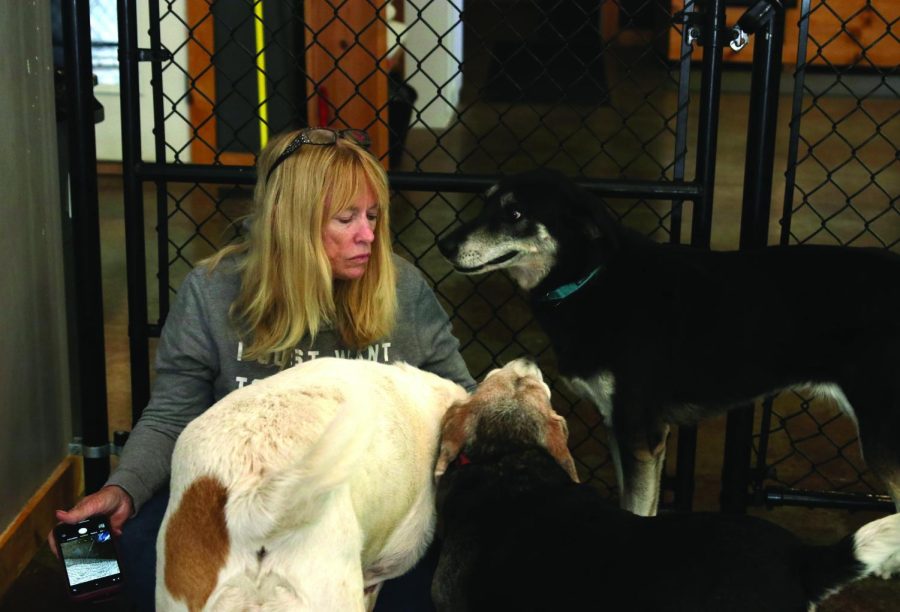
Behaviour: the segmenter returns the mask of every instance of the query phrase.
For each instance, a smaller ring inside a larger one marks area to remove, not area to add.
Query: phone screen
[[[56,536],[62,558],[64,562],[71,593],[75,596],[119,585],[121,576],[115,547],[107,521],[102,519],[98,520],[91,519],[75,525],[60,526],[57,530]]]

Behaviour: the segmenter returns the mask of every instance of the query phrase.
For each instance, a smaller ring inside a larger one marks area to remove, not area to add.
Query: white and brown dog
[[[373,607],[379,584],[410,569],[425,551],[432,538],[435,521],[433,471],[441,418],[451,404],[468,396],[462,386],[405,364],[386,365],[367,361],[322,358],[293,367],[228,395],[187,426],[177,441],[172,460],[171,497],[157,541],[157,610],[362,610]]]

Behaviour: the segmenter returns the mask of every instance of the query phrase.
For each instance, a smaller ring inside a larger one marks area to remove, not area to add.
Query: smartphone
[[[103,597],[111,595],[120,589],[122,579],[115,542],[112,537],[109,521],[106,517],[96,516],[73,525],[59,524],[53,529],[60,557],[64,564],[70,598],[79,601]]]

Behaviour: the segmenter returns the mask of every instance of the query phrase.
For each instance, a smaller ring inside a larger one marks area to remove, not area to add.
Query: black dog
[[[508,177],[487,191],[483,214],[438,241],[441,253],[462,273],[475,274],[503,268],[529,293],[533,312],[555,349],[560,373],[599,408],[609,426],[611,451],[616,465],[623,508],[646,516],[656,512],[666,436],[670,424],[689,424],[776,391],[803,386],[832,395],[857,425],[868,465],[882,479],[900,509],[900,257],[884,250],[813,246],[776,247],[736,252],[715,252],[656,243],[618,224],[599,201],[558,173],[540,171]]]
[[[805,546],[791,533],[760,518],[699,513],[640,518],[602,499],[594,488],[573,482],[572,459],[566,450],[565,429],[549,403],[549,393],[536,366],[520,359],[490,374],[466,402],[454,405],[444,416],[437,492],[438,534],[443,543],[431,593],[439,612],[462,612],[626,610],[631,611],[804,612],[848,582],[872,573],[886,575],[900,568],[900,513],[872,522],[833,546]]]

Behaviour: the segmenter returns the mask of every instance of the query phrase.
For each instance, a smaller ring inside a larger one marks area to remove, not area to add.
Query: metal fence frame
[[[765,504],[769,506],[785,505],[856,510],[873,510],[891,513],[895,511],[895,505],[889,496],[872,492],[813,491],[800,489],[783,483],[771,484],[775,477],[775,462],[770,461],[767,451],[773,429],[772,420],[778,416],[773,407],[773,397],[767,397],[761,404],[759,432],[754,435],[752,408],[740,416],[741,422],[735,425],[742,446],[752,450],[755,457],[747,468],[741,471],[741,478],[745,485],[743,489],[743,508],[748,503]],[[813,6],[811,0],[800,0],[799,33],[794,78],[785,186],[781,224],[780,244],[785,245],[802,241],[793,235],[791,222],[795,211],[794,198],[798,188],[798,169],[801,163],[798,150],[801,142],[801,122],[805,112],[803,108],[806,78],[810,65],[808,58],[808,45],[815,42],[810,35],[811,13],[816,10],[831,10],[826,1]],[[810,399],[803,399],[801,411],[808,412]],[[819,54],[830,41],[819,42]],[[897,247],[896,243],[882,243],[885,248]],[[873,1],[869,0],[864,8],[872,8]],[[890,23],[888,27],[885,37],[890,36]],[[895,142],[894,151],[896,160],[898,150]],[[865,51],[862,42],[857,40],[857,44]],[[820,436],[826,435],[818,425]],[[898,34],[892,34],[893,40],[898,40]],[[872,174],[871,183],[876,183]],[[851,199],[848,194],[847,206]],[[882,83],[886,76],[882,73]]]

